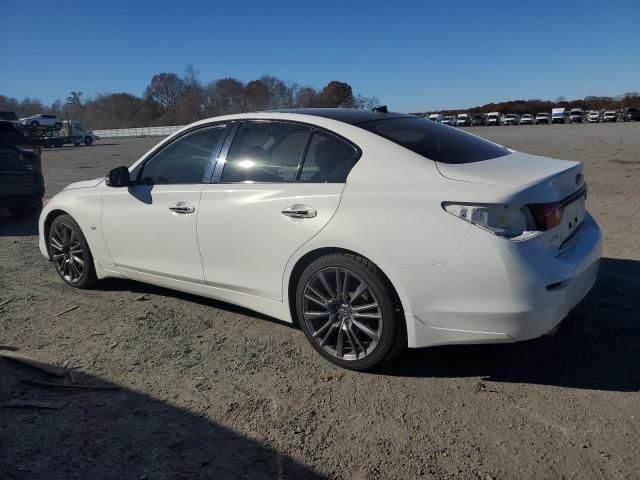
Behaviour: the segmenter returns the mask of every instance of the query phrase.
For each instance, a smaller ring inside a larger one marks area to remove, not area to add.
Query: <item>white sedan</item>
[[[453,344],[513,342],[535,338],[555,330],[566,315],[587,294],[596,279],[601,249],[601,232],[585,208],[586,190],[580,162],[548,159],[508,149],[465,132],[406,114],[340,109],[309,109],[233,115],[198,121],[162,141],[131,166],[113,169],[103,178],[71,184],[48,202],[39,219],[39,246],[66,284],[85,289],[103,277],[123,277],[229,302],[289,322],[297,322],[315,349],[328,360],[347,368],[362,370],[381,364],[403,348]]]
[[[34,128],[43,127],[53,127],[57,130],[62,129],[63,124],[59,117],[55,115],[45,114],[38,114],[23,118],[19,120],[22,124],[30,126]]]

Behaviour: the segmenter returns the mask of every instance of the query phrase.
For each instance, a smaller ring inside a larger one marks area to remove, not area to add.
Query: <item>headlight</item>
[[[442,205],[445,211],[461,219],[486,230],[498,236],[514,240],[524,240],[533,236],[538,233],[535,221],[528,206],[517,206],[502,204],[479,204],[475,205],[446,202]]]

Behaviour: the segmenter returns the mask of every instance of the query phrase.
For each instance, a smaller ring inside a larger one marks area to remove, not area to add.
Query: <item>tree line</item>
[[[126,92],[98,94],[91,98],[84,98],[82,91],[72,91],[64,101],[57,100],[50,104],[45,104],[37,98],[25,98],[21,100],[0,94],[0,111],[14,111],[21,118],[37,113],[51,113],[78,120],[94,129],[187,124],[203,118],[235,113],[282,108],[334,107],[371,109],[381,103],[376,97],[365,97],[354,93],[350,84],[335,80],[319,89],[284,81],[275,76],[266,75],[246,83],[234,78],[228,77],[204,83],[199,79],[199,72],[192,66],[188,66],[183,75],[167,72],[158,73],[152,77],[141,97]],[[635,91],[616,97],[588,96],[583,99],[570,100],[560,97],[555,101],[536,99],[507,101],[476,106],[463,111],[484,113],[493,112],[522,114],[526,113],[549,112],[555,107],[575,108],[580,107],[586,110],[620,109],[631,106],[640,107],[640,94]],[[463,110],[441,110],[445,114],[455,114]],[[430,112],[418,112],[417,115],[425,115]]]
[[[94,97],[85,99],[82,92],[72,90],[65,101],[57,100],[48,105],[36,98],[25,98],[21,100],[0,94],[0,111],[14,111],[21,118],[37,113],[49,113],[78,120],[94,129],[187,124],[200,119],[221,115],[261,110],[285,108],[333,107],[354,108],[372,108],[379,105],[379,99],[355,94],[350,84],[335,80],[320,89],[284,81],[272,75],[266,75],[246,83],[234,78],[227,77],[206,83],[200,81],[199,72],[190,65],[182,76],[166,71],[153,76],[141,97],[126,92],[118,93],[98,94]]]
[[[640,93],[636,92],[630,92],[616,97],[598,96],[588,96],[583,99],[568,100],[564,97],[560,97],[555,101],[537,99],[523,100],[516,100],[486,104],[481,106],[477,106],[464,110],[442,110],[436,113],[442,113],[445,115],[453,115],[461,112],[476,113],[481,113],[498,112],[502,114],[514,113],[521,115],[527,113],[533,114],[541,112],[551,112],[552,108],[558,108],[563,107],[568,109],[575,108],[581,108],[585,110],[620,110],[627,107],[640,107]],[[433,112],[417,112],[414,114],[422,116]]]

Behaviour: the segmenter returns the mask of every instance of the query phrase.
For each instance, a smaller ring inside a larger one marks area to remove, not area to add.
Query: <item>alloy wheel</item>
[[[84,273],[86,256],[80,239],[72,227],[64,223],[59,223],[53,226],[49,239],[49,243],[52,259],[59,274],[67,281],[71,283],[79,281]]]
[[[333,356],[348,361],[363,359],[374,351],[382,336],[383,322],[382,309],[371,287],[355,273],[343,267],[329,267],[320,270],[310,277],[304,288],[303,299],[303,312],[304,320],[312,337],[320,347]]]

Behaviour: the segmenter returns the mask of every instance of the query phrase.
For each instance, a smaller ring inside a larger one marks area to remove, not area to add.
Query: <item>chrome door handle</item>
[[[183,214],[187,214],[194,213],[196,209],[193,205],[190,205],[183,202],[179,202],[169,207],[170,210],[176,213]]]
[[[294,218],[312,218],[317,216],[317,212],[314,208],[307,205],[300,204],[296,204],[285,208],[280,212],[284,215]]]

